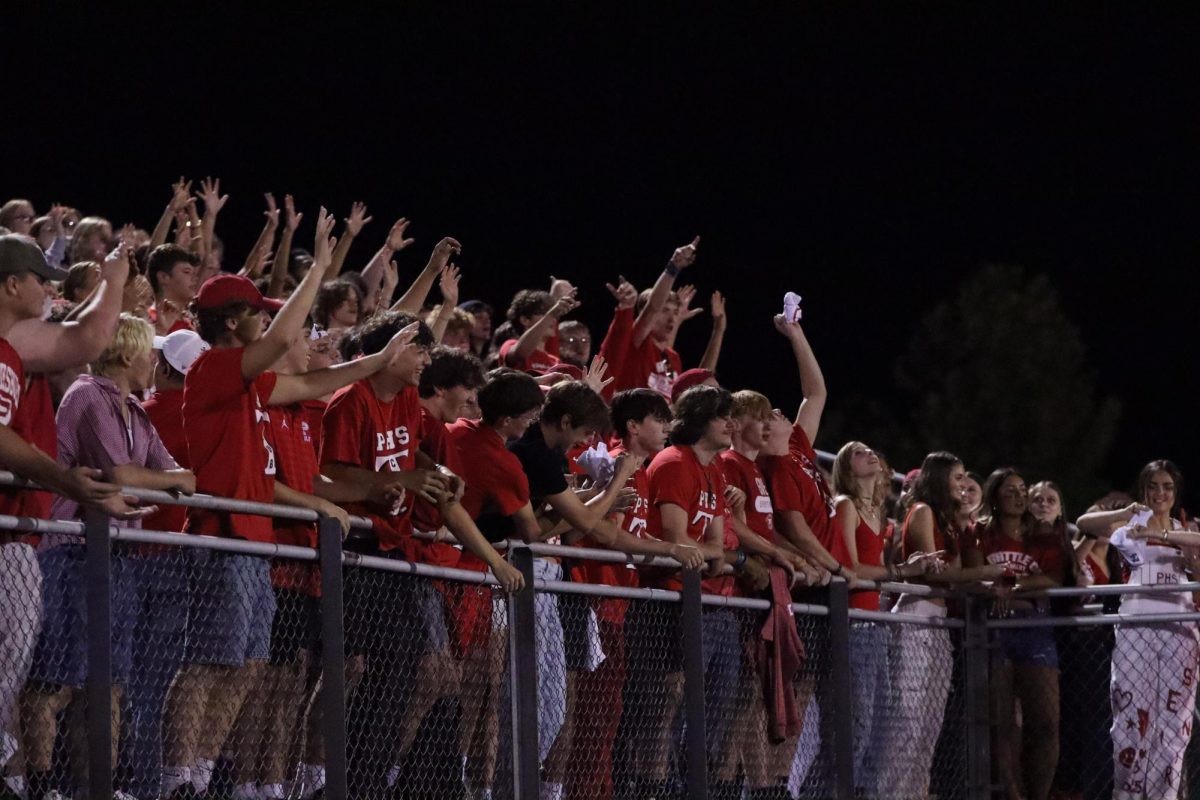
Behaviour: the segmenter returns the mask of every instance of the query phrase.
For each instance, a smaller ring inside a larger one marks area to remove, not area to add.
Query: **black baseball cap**
[[[35,240],[30,237],[18,234],[5,234],[0,237],[0,275],[25,272],[31,272],[44,280],[63,281],[67,276],[67,271],[50,266],[46,260],[45,255]]]

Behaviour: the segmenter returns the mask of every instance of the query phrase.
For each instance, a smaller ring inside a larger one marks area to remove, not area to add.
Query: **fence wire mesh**
[[[514,752],[536,747],[542,798],[675,798],[689,796],[683,603],[540,589],[533,592],[535,675],[512,675],[509,599],[492,586],[381,569],[352,560],[343,570],[344,671],[349,798],[513,798]],[[326,761],[320,582],[317,562],[190,547],[115,542],[110,551],[112,797],[130,800],[157,798],[323,798]],[[761,641],[767,608],[705,604],[699,619],[707,797],[759,799],[839,797],[839,765],[851,759],[855,798],[965,798],[971,795],[970,715],[981,707],[967,695],[965,631],[905,619],[850,619],[846,636],[849,676],[837,674],[833,616],[794,614],[804,659],[783,694],[767,692]],[[1200,744],[1193,742],[1200,640],[1195,621],[1040,626],[988,627],[982,719],[991,755],[983,767],[991,796],[1084,799],[1131,796],[1182,798],[1200,797]],[[86,690],[90,658],[87,550],[81,537],[57,535],[0,545],[0,712],[4,798],[96,798],[87,788],[91,730]],[[514,682],[537,679],[537,732],[514,742]],[[769,722],[782,696],[789,698],[801,724],[788,735],[771,737]],[[558,561],[538,558],[533,573],[540,582],[564,579]],[[841,751],[841,727],[849,721],[849,753]],[[802,602],[825,605],[824,592],[810,592]]]

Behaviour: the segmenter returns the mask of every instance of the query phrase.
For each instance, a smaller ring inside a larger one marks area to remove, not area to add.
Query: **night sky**
[[[674,247],[702,234],[700,257],[688,280],[727,294],[731,323],[720,370],[727,385],[758,387],[788,409],[800,398],[788,351],[769,323],[787,289],[804,295],[806,328],[827,373],[831,407],[850,394],[887,396],[894,362],[920,319],[979,264],[1007,261],[1050,276],[1087,345],[1103,391],[1121,398],[1125,409],[1105,477],[1124,487],[1146,459],[1165,456],[1196,470],[1195,371],[1198,145],[1197,19],[1157,13],[1141,5],[1088,5],[1047,18],[1044,4],[830,6],[782,3],[723,11],[604,6],[436,15],[397,5],[391,14],[365,15],[347,5],[324,17],[293,9],[251,15],[176,11],[153,17],[106,9],[7,19],[8,102],[0,124],[0,196],[28,196],[41,211],[54,201],[151,228],[178,174],[219,176],[231,197],[217,230],[228,244],[227,265],[238,265],[261,225],[261,192],[293,193],[307,218],[297,240],[308,247],[317,203],[344,217],[352,200],[365,200],[375,218],[350,253],[349,268],[363,266],[396,216],[409,215],[417,244],[401,257],[402,278],[414,275],[442,234],[462,240],[463,298],[481,296],[502,309],[515,287],[542,285],[550,273],[574,280],[598,345],[612,306],[602,284],[621,272],[641,287],[652,282]],[[703,317],[679,338],[685,362],[697,362],[708,331]]]

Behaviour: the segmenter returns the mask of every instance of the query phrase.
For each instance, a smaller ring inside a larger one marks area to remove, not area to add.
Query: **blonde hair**
[[[140,354],[151,350],[153,345],[154,330],[151,324],[142,318],[129,313],[122,313],[119,318],[116,330],[112,340],[97,360],[90,365],[93,374],[106,377],[123,368]]]
[[[460,308],[454,308],[449,317],[445,330],[445,334],[469,332],[474,328],[475,320],[474,315]],[[428,326],[433,327],[442,310],[442,305],[438,304],[431,309],[425,320]]]
[[[736,418],[746,416],[761,419],[767,419],[771,417],[773,409],[769,399],[764,395],[754,390],[740,390],[732,395],[733,401],[729,416]]]

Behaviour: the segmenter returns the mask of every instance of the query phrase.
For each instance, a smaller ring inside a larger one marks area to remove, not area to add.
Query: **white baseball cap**
[[[153,345],[154,349],[161,350],[166,360],[171,367],[182,374],[186,374],[191,365],[204,352],[211,348],[196,332],[189,330],[178,330],[163,337],[154,336]]]

